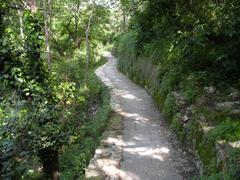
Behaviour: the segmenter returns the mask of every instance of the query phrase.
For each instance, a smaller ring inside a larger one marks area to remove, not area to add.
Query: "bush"
[[[72,138],[72,141],[67,148],[67,146],[62,149],[62,153],[60,156],[60,164],[61,178],[66,180],[71,179],[76,179],[80,178],[80,179],[84,177],[85,170],[90,160],[94,154],[95,150],[99,143],[101,135],[106,125],[111,109],[109,103],[110,97],[109,99],[109,94],[107,88],[103,86],[103,85],[93,72],[91,73],[89,83],[89,99],[88,101],[89,103],[97,101],[96,100],[97,97],[99,101],[97,112],[95,116],[91,119],[88,118],[81,122],[81,126],[75,130],[75,134]],[[72,120],[74,121],[78,121],[78,118]],[[85,104],[85,106],[89,106],[89,104]]]
[[[54,64],[53,69],[53,70],[57,75],[57,80],[60,82],[73,82],[77,84],[79,86],[81,83],[82,78],[83,80],[83,73],[84,73],[80,66],[79,61],[75,60],[71,60],[65,61],[65,60]]]

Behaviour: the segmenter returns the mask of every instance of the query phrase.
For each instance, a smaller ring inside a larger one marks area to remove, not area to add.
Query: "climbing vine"
[[[99,27],[107,21],[107,15],[108,11],[104,7],[89,3],[83,4],[86,9],[84,13],[84,22],[75,22],[82,26],[73,32],[72,19],[69,24],[65,26],[55,7],[58,7],[60,2],[50,3],[53,7],[51,15],[56,14],[55,19],[49,20],[47,25],[52,32],[49,43],[53,44],[51,53],[52,59],[52,69],[48,68],[46,58],[45,45],[46,35],[44,31],[44,15],[42,9],[42,2],[33,0],[25,1],[12,1],[2,0],[0,7],[0,74],[0,179],[12,179],[31,178],[34,176],[41,178],[59,179],[59,152],[63,152],[62,147],[70,144],[72,136],[77,132],[88,115],[89,101],[93,101],[91,96],[96,96],[96,99],[100,99],[102,89],[96,82],[94,88],[90,87],[93,80],[89,78],[89,89],[82,90],[83,74],[82,66],[86,63],[84,53],[86,48],[81,44],[85,36],[83,24],[88,21],[88,12],[92,10],[91,6],[96,6],[93,16],[94,25],[92,25],[93,32],[89,30],[89,39],[91,52],[88,56],[92,59],[89,63],[90,68],[86,73],[92,73],[92,69],[96,67],[99,59],[99,52],[93,48],[101,45],[105,39],[105,35],[99,36]],[[63,1],[67,4],[63,10],[65,15],[72,17],[67,6],[68,3],[74,5],[75,1]],[[66,53],[67,49],[60,50],[61,44],[67,47],[69,42],[71,45],[71,53]],[[79,45],[75,48],[73,40],[78,40]],[[61,26],[51,26],[53,21]],[[69,37],[62,41],[61,36]],[[79,18],[80,14],[75,14],[75,18]],[[103,19],[96,19],[99,14]],[[92,38],[98,36],[99,39],[92,40]],[[57,36],[60,31],[61,37]]]

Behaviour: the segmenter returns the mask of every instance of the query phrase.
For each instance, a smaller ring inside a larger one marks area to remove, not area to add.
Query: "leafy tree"
[[[81,93],[82,82],[84,82],[82,65],[89,63],[90,69],[96,62],[100,47],[106,42],[107,33],[102,33],[101,29],[105,27],[109,20],[108,16],[110,12],[102,4],[94,4],[88,1],[65,0],[63,1],[40,1],[36,0],[7,1],[5,0],[1,2],[0,11],[1,22],[0,27],[0,100],[0,165],[1,179],[10,178],[19,179],[25,175],[33,160],[37,159],[36,163],[40,163],[43,168],[43,173],[46,178],[55,179],[59,179],[59,164],[58,160],[59,152],[64,144],[68,146],[70,137],[75,134],[76,128],[85,118],[85,111],[89,111],[82,107],[84,96],[89,96]],[[86,27],[88,27],[89,54],[88,62],[86,58]],[[76,115],[82,115],[79,122],[70,118],[76,118]],[[92,18],[89,24],[89,14],[92,14]],[[90,72],[86,70],[86,75]]]

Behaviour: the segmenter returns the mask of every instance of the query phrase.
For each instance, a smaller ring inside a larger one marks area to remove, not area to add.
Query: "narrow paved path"
[[[124,117],[123,144],[123,152],[122,157],[120,178],[126,180],[167,180],[190,179],[193,174],[190,174],[194,169],[193,163],[184,155],[180,147],[178,148],[169,141],[170,130],[165,127],[164,121],[158,110],[154,105],[152,99],[146,91],[129,80],[128,78],[118,71],[116,67],[117,61],[110,53],[106,54],[108,62],[103,66],[97,70],[97,74],[106,84],[112,88],[113,108]]]

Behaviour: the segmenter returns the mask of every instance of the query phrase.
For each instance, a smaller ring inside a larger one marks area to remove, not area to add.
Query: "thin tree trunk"
[[[28,6],[31,11],[31,13],[35,13],[37,10],[36,1],[34,0],[29,0],[28,2]]]
[[[60,46],[59,45],[57,41],[53,35],[53,34],[50,30],[50,33],[49,33],[51,37],[51,38],[53,41],[53,43],[57,46],[55,47],[57,51],[60,56],[65,56],[64,53],[64,52]]]
[[[49,21],[51,24],[51,16],[52,18],[51,14],[52,10],[51,4],[51,0],[48,0],[48,9]]]
[[[127,30],[126,29],[126,12],[124,8],[123,8],[122,12],[123,10],[123,31]]]
[[[87,87],[88,75],[88,71],[90,59],[90,51],[89,34],[91,22],[93,14],[93,12],[91,12],[89,19],[88,24],[86,28],[86,33],[85,31],[86,37],[86,62],[85,73],[84,82],[84,86]]]
[[[51,57],[49,38],[49,29],[48,25],[49,21],[49,3],[52,3],[50,2],[52,1],[48,0],[48,5],[46,4],[46,0],[43,0],[44,21],[45,37],[45,43],[46,49],[47,59],[49,72],[51,69]]]
[[[24,42],[24,38],[23,25],[22,12],[20,9],[17,10],[19,18],[19,24],[20,34],[23,44]]]
[[[76,40],[75,44],[76,42],[76,47],[79,48],[80,48],[80,43],[79,32],[78,27],[79,19],[80,5],[80,1],[78,1],[77,5],[77,9],[75,15],[74,19],[75,17],[75,33],[76,37],[75,42]]]

